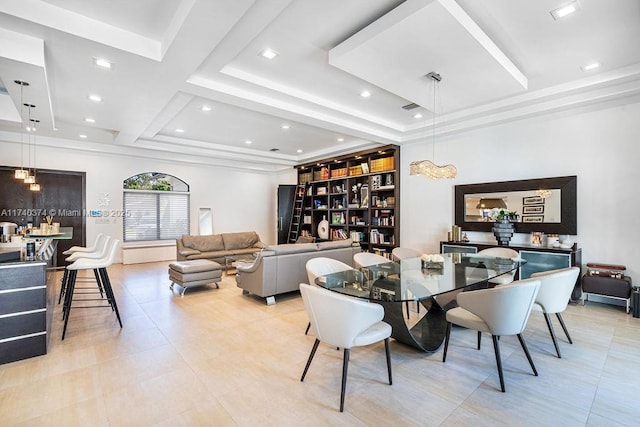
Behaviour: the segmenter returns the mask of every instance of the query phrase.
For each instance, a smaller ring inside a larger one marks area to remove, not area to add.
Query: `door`
[[[277,237],[278,235],[277,243],[282,244],[287,243],[288,237],[289,225],[291,221],[291,217],[296,185],[279,185],[277,194],[278,200],[277,207],[278,205],[277,220]]]

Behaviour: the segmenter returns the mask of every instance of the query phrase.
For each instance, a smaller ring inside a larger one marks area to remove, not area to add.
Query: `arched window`
[[[154,172],[146,172],[131,177],[123,181],[123,206],[124,212],[123,231],[124,241],[144,241],[167,240],[179,238],[184,234],[189,234],[190,227],[189,202],[189,186],[183,181],[173,176],[167,174]]]

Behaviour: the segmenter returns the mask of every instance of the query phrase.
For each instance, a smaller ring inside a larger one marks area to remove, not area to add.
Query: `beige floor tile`
[[[570,345],[555,322],[563,358],[557,358],[543,317],[534,312],[523,334],[541,376],[534,377],[516,338],[500,339],[507,392],[501,393],[490,336],[484,334],[482,350],[476,350],[476,332],[455,327],[446,364],[442,362],[442,349],[433,354],[420,353],[392,340],[393,385],[388,386],[383,344],[352,350],[344,413],[338,412],[343,352],[322,344],[303,383],[299,380],[315,338],[303,333],[308,321],[299,293],[279,296],[275,305],[267,306],[264,299],[242,293],[232,276],[224,276],[219,288],[201,287],[188,290],[183,297],[169,289],[166,262],[125,266],[113,265],[109,271],[124,322],[121,330],[111,309],[72,310],[66,339],[62,342],[61,306],[56,307],[48,355],[0,366],[0,425],[209,426],[254,426],[399,425],[442,426],[527,425],[598,426],[635,425],[640,417],[636,396],[640,395],[640,375],[636,367],[640,359],[640,322],[619,308],[595,303],[569,305],[564,317],[575,344]],[[412,306],[411,324],[421,317]]]

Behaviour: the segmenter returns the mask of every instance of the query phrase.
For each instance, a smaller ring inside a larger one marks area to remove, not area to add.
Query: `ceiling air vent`
[[[411,104],[404,105],[402,108],[409,111],[419,107],[419,105],[415,103],[409,103]]]
[[[268,151],[275,152],[280,150],[277,148],[272,148]]]

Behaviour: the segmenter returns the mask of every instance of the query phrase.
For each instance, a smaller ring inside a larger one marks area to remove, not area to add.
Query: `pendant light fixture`
[[[433,115],[432,130],[432,160],[428,160],[414,161],[409,164],[409,175],[422,175],[430,179],[453,179],[457,176],[457,171],[456,167],[450,164],[441,166],[435,164],[436,124],[437,126],[436,101],[437,95],[439,91],[439,84],[442,79],[441,75],[435,72],[430,72],[425,76],[433,81],[433,102],[432,111]]]
[[[31,126],[31,131],[33,134],[33,176],[34,182],[30,183],[29,187],[30,191],[35,192],[40,192],[41,188],[39,183],[37,183],[36,164],[36,138],[37,124],[41,120],[30,118]]]
[[[13,81],[20,86],[20,139],[21,137],[20,146],[20,168],[14,170],[14,178],[17,179],[23,180],[27,177],[28,173],[24,168],[24,131],[25,121],[23,117],[23,92],[25,86],[29,86],[29,82],[18,80]]]
[[[27,134],[28,138],[27,140],[28,142],[28,166],[27,175],[24,179],[24,183],[29,185],[36,183],[35,175],[32,174],[31,165],[31,134],[29,133]],[[31,109],[36,107],[32,104],[25,103],[24,106],[28,107],[28,123],[29,127],[27,129],[30,133],[32,124],[31,113]]]

